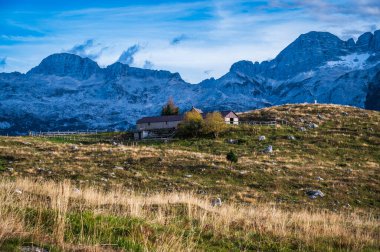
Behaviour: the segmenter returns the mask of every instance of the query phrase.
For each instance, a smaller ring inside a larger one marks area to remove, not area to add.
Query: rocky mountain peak
[[[259,65],[261,65],[257,62],[255,62],[255,65],[253,62],[245,60],[243,60],[235,63],[231,66],[230,71],[231,72],[244,75],[250,76],[257,73],[259,69]]]
[[[380,52],[380,30],[378,30],[374,32],[374,35],[371,42],[371,46],[370,44],[371,49],[375,51],[376,52]]]
[[[104,69],[107,79],[112,79],[123,76],[126,76],[128,71],[129,66],[125,64],[123,64],[119,62],[116,62],[108,66]]]
[[[88,58],[83,58],[79,56],[73,54],[65,53],[57,53],[49,56],[42,60],[40,64],[36,67],[32,68],[27,74],[39,74],[46,75],[65,76],[69,76],[80,80],[87,79],[93,75],[100,72],[100,68],[97,63]]]
[[[347,40],[346,43],[348,48],[350,48],[350,49],[355,47],[356,46],[355,42],[353,38],[351,38]]]
[[[347,47],[347,43],[330,33],[326,32],[317,32],[313,31],[299,36],[298,38],[282,51],[280,53],[275,59],[273,66],[277,68],[272,70],[272,74],[279,78],[284,79],[289,78],[301,72],[305,72],[321,65],[327,61],[335,60],[340,56],[345,54]]]
[[[361,50],[365,51],[369,49],[373,35],[371,32],[367,32],[359,36],[359,37],[356,43],[356,47]]]

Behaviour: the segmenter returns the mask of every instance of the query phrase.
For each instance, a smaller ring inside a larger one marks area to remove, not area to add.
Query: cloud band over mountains
[[[365,31],[373,31],[380,27],[380,0],[311,0],[307,1],[295,0],[269,0],[265,1],[247,0],[236,0],[158,1],[127,1],[109,0],[101,4],[97,1],[70,1],[64,4],[57,1],[49,5],[43,0],[36,0],[31,4],[26,6],[24,1],[5,0],[5,4],[0,4],[0,55],[9,56],[3,71],[27,71],[47,55],[62,51],[63,47],[69,52],[96,60],[101,65],[108,65],[118,60],[139,67],[144,66],[146,60],[153,62],[156,69],[167,69],[174,72],[179,72],[187,81],[194,82],[200,81],[206,77],[219,77],[227,71],[232,63],[241,60],[262,61],[276,56],[279,51],[301,34],[311,31],[328,31],[344,39],[355,38]],[[134,45],[137,41],[144,45],[144,51],[137,47],[129,49],[124,45]],[[212,76],[205,73],[209,69],[213,69]]]
[[[93,39],[89,39],[84,42],[84,43],[76,45],[72,48],[67,51],[69,53],[70,53],[78,55],[82,57],[87,57],[91,59],[95,60],[100,57],[104,50],[105,50],[109,47],[101,47],[99,50],[98,47],[102,45],[100,43],[96,44],[95,44]]]
[[[139,44],[136,44],[130,47],[126,50],[122,52],[122,53],[117,61],[121,63],[130,65],[134,63],[134,55],[138,52],[140,51],[141,47]]]

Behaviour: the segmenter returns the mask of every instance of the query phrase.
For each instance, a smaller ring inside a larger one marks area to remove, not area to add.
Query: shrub
[[[171,98],[170,97],[166,105],[162,107],[161,115],[178,115],[179,113],[179,109],[174,103],[173,99]]]
[[[203,125],[202,132],[207,135],[210,134],[211,134],[216,138],[218,137],[221,132],[225,131],[225,130],[227,126],[220,112],[213,112],[207,114]]]
[[[178,134],[181,136],[192,136],[190,137],[198,136],[202,129],[203,124],[204,122],[201,114],[195,111],[190,111],[186,113],[185,113],[183,121],[178,125]]]
[[[231,167],[232,165],[232,163],[237,163],[238,161],[238,157],[232,150],[228,152],[226,156],[226,158],[230,163]]]

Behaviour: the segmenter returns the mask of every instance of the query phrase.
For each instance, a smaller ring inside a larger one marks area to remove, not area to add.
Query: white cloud
[[[95,44],[93,39],[89,39],[84,42],[76,45],[67,51],[69,53],[75,54],[80,56],[83,57],[87,57],[91,59],[95,60],[100,57],[100,56],[107,48],[108,47],[104,47],[98,48],[102,45],[98,43],[96,44]]]
[[[136,45],[131,46],[126,50],[122,52],[122,53],[117,61],[121,63],[130,65],[134,63],[134,58],[136,53],[140,51],[141,48],[139,44],[134,44]]]

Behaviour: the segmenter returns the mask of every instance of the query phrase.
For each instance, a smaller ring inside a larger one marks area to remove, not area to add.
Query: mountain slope
[[[183,90],[182,95],[193,96],[191,85],[183,81],[179,74],[174,74],[167,71],[157,71],[134,68],[120,63],[116,63],[105,68],[98,67],[96,63],[88,59],[83,59],[79,56],[67,54],[56,54],[48,57],[42,61],[40,65],[34,68],[26,74],[0,74],[1,87],[0,100],[0,122],[7,123],[9,130],[18,133],[26,132],[30,130],[63,130],[97,128],[124,129],[133,125],[137,117],[158,112],[156,104],[162,104],[167,97],[172,96],[179,101],[179,95],[176,90]],[[182,100],[181,106],[187,101]]]
[[[0,134],[22,134],[30,130],[34,131],[85,129],[107,129],[114,130],[132,127],[137,119],[142,116],[158,114],[162,106],[169,97],[173,98],[183,111],[194,105],[207,111],[227,109],[242,111],[274,105],[288,103],[314,102],[343,104],[378,110],[380,109],[377,99],[379,91],[378,78],[380,70],[380,30],[373,33],[363,33],[356,42],[352,39],[344,41],[332,34],[325,32],[310,32],[300,36],[280,53],[274,60],[261,62],[240,61],[232,65],[228,73],[218,79],[208,79],[196,85],[187,84],[178,73],[135,68],[121,63],[115,63],[105,68],[101,68],[94,61],[71,54],[64,53],[50,55],[37,66],[25,74],[15,73],[0,73]]]

